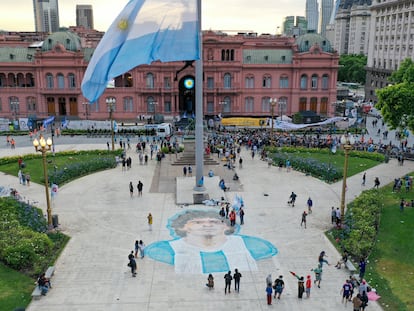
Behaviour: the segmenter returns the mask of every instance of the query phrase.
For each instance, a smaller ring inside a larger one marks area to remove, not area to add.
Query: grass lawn
[[[19,307],[26,307],[30,303],[31,299],[31,293],[35,287],[34,280],[23,274],[7,267],[0,263],[0,310],[13,310]]]
[[[399,203],[401,198],[410,201],[414,198],[414,190],[408,193],[404,190],[400,193],[392,193],[392,186],[387,186],[383,188],[385,196],[384,205],[382,210],[380,228],[375,247],[369,258],[369,263],[367,266],[366,279],[375,288],[382,297],[380,302],[385,310],[414,310],[414,298],[413,294],[414,280],[414,208],[406,207],[402,214],[399,209]]]
[[[55,156],[51,153],[47,153],[47,164],[48,174],[50,178],[49,182],[53,182],[53,174],[55,170],[59,170],[65,167],[70,164],[77,163],[92,161],[96,161],[97,157],[96,153],[90,152],[92,153],[84,153],[73,155],[61,156]],[[23,162],[27,165],[22,171],[25,173],[29,173],[31,177],[31,181],[39,184],[43,183],[43,169],[42,158],[29,158],[22,156]],[[14,163],[0,165],[0,171],[12,175],[17,176],[19,170],[17,161]]]
[[[309,158],[317,160],[324,163],[330,164],[338,170],[342,172],[344,163],[345,157],[343,153],[328,154],[322,153],[313,153],[301,152],[299,153],[295,153],[295,155],[299,155],[304,158]],[[352,176],[375,166],[379,164],[379,162],[370,159],[353,157],[350,156],[348,159],[348,176]]]

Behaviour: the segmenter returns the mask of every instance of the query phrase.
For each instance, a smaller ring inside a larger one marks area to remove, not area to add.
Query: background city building
[[[318,32],[319,14],[319,5],[317,0],[306,0],[306,16],[308,31],[313,32]]]
[[[335,19],[335,34],[333,42],[334,47],[338,52],[340,54],[359,54],[368,55],[368,51],[370,28],[370,17],[371,15],[370,10],[371,0],[346,0],[340,2],[338,11],[337,11]]]
[[[28,117],[40,119],[53,115],[70,119],[108,119],[108,109],[105,99],[112,98],[116,99],[113,115],[118,120],[133,121],[140,117],[161,114],[167,117],[190,116],[195,112],[195,95],[194,88],[195,70],[193,62],[155,63],[138,67],[114,79],[98,101],[90,105],[82,95],[80,85],[87,66],[101,33],[74,27],[71,31],[57,32],[45,37],[43,43],[26,41],[26,46],[2,43],[0,49],[0,117]],[[233,35],[218,31],[203,31],[203,42],[204,77],[203,86],[203,107],[205,116],[270,116],[270,99],[276,98],[275,116],[281,114],[292,115],[301,111],[312,111],[323,116],[330,116],[334,113],[332,103],[336,102],[336,86],[339,55],[332,50],[329,41],[316,33],[309,33],[296,38],[277,35],[258,35],[254,33],[240,33]],[[72,32],[81,29],[79,34]]]
[[[319,33],[324,36],[326,35],[326,27],[329,23],[334,7],[334,1],[332,0],[322,0],[321,3],[320,12],[319,29]]]
[[[87,29],[94,29],[93,14],[93,12],[92,5],[76,5],[76,26],[78,27],[82,26]]]
[[[307,22],[305,17],[303,16],[295,16],[297,17],[292,16],[288,16],[284,18],[283,29],[283,35],[288,36],[294,36],[296,37],[307,33]]]
[[[58,0],[33,0],[34,13],[35,27],[35,32],[46,32],[50,33],[55,32],[59,30],[59,17]]]
[[[401,62],[407,58],[414,59],[414,1],[384,0],[386,1],[373,1],[371,8],[371,19],[367,66],[367,72],[365,89],[366,99],[371,101],[376,102],[375,90],[384,87],[388,85],[388,78],[394,70],[398,69]]]

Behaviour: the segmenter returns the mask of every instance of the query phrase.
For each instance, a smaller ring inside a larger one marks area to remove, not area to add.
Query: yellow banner
[[[259,127],[261,126],[260,121],[263,120],[262,125],[262,126],[266,125],[266,118],[260,118],[240,117],[232,117],[230,118],[222,118],[221,122],[223,126],[242,126],[246,127],[248,126]]]

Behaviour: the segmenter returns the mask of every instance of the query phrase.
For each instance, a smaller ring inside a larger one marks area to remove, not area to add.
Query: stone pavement
[[[297,296],[297,281],[288,271],[293,271],[301,275],[312,274],[309,269],[316,267],[319,252],[325,249],[330,263],[335,264],[340,255],[322,233],[330,227],[330,206],[339,206],[341,183],[328,185],[303,173],[280,171],[275,167],[268,168],[266,162],[251,158],[243,149],[243,169],[236,169],[241,183],[230,188],[238,191],[225,192],[226,199],[232,201],[236,194],[242,196],[245,203],[245,223],[240,229],[241,234],[260,237],[273,243],[279,252],[275,257],[257,261],[258,271],[242,271],[240,293],[224,294],[224,273],[215,273],[215,290],[208,290],[205,286],[207,275],[176,274],[172,266],[148,258],[138,259],[138,277],[133,279],[127,265],[127,256],[132,249],[136,239],[142,239],[147,245],[155,241],[171,239],[166,224],[168,219],[178,212],[191,207],[176,204],[175,192],[192,191],[185,180],[187,190],[176,189],[175,177],[182,178],[182,168],[169,165],[172,160],[167,156],[160,165],[151,160],[147,166],[139,165],[137,154],[131,151],[132,169],[123,172],[120,167],[84,177],[61,187],[53,205],[53,213],[59,215],[60,229],[72,238],[56,263],[56,271],[52,280],[53,288],[45,297],[31,303],[27,310],[33,311],[70,310],[90,311],[101,310],[227,310],[231,309],[244,310],[352,310],[351,304],[344,306],[341,302],[340,289],[348,274],[345,269],[337,270],[333,266],[325,267],[321,289],[312,287],[311,298],[299,300]],[[367,171],[367,188],[372,187],[374,178],[378,176],[383,185],[408,172],[414,171],[414,163],[407,160],[402,168],[394,159],[387,164],[383,164]],[[40,206],[45,207],[44,187],[33,183],[29,188],[18,184],[17,177],[2,175],[0,184],[16,188],[27,200],[38,201]],[[281,273],[284,277],[286,287],[281,300],[274,301],[272,306],[266,305],[265,279],[269,272],[274,280]],[[362,191],[361,174],[348,179],[347,201],[351,200]],[[314,200],[313,213],[307,217],[308,229],[300,228],[301,214],[306,208],[306,201],[309,196]],[[128,185],[131,180],[135,185],[140,179],[144,185],[143,196],[130,198]],[[94,145],[88,144],[72,145],[58,145],[56,150],[107,148],[104,144]],[[291,190],[298,194],[297,205],[293,208],[286,205]],[[231,173],[217,165],[215,173],[224,176],[227,183],[231,183]],[[150,211],[155,221],[151,232],[147,225],[147,216]],[[22,147],[13,152],[21,154],[32,152],[33,147]],[[368,310],[381,310],[379,304],[370,301]],[[0,149],[0,156],[10,155],[10,150]]]

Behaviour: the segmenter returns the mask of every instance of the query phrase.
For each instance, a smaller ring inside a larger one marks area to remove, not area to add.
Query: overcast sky
[[[275,34],[278,27],[282,28],[283,17],[292,15],[297,16],[305,16],[305,4],[306,0],[202,0],[202,26],[203,30],[211,29],[216,30],[249,30],[260,33],[268,33]],[[95,30],[106,31],[111,23],[129,0],[59,0],[59,8],[60,26],[72,26],[76,25],[76,4],[88,4],[93,6]],[[0,30],[17,31],[34,31],[34,23],[33,0],[0,0]]]

